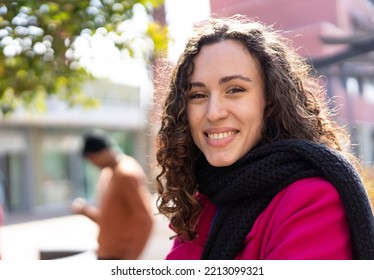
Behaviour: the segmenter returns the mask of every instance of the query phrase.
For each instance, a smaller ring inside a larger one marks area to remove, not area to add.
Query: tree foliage
[[[144,58],[152,59],[154,53],[166,47],[167,43],[167,30],[152,19],[152,10],[162,4],[164,0],[78,0],[8,0],[0,2],[0,110],[4,115],[12,112],[20,106],[40,110],[45,110],[45,101],[48,96],[54,95],[71,105],[92,106],[97,102],[81,92],[81,83],[92,76],[79,62],[80,57],[74,53],[74,44],[76,39],[82,36],[92,36],[99,31],[115,38],[115,46],[120,50],[127,50],[130,55],[136,51],[131,43],[132,38],[124,35],[120,25],[134,17],[134,7],[142,5],[145,9],[149,18],[148,27],[141,35],[150,42],[152,46],[151,51],[143,51]]]

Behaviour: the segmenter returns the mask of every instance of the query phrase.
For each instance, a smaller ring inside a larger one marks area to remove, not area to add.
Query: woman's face
[[[241,42],[234,40],[226,40],[217,43],[203,46],[194,60],[194,70],[191,77],[191,88],[187,95],[187,113],[193,140],[211,165],[219,167],[233,164],[255,146],[260,141],[264,110],[266,105],[262,70],[258,61],[249,53]]]

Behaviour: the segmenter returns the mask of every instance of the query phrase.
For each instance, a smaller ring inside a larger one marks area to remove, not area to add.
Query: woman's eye
[[[206,94],[200,93],[190,93],[188,96],[189,99],[198,99],[206,97]]]
[[[246,90],[240,87],[235,87],[237,86],[233,87],[229,88],[230,89],[226,92],[229,93],[236,93],[245,91]]]

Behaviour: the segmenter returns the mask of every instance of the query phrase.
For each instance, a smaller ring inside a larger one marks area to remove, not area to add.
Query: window
[[[352,96],[358,96],[360,92],[360,87],[359,80],[357,78],[353,77],[349,77],[346,79],[345,86],[348,94]]]
[[[363,95],[364,99],[371,103],[374,103],[374,78],[369,78],[365,80],[365,82],[363,86]]]

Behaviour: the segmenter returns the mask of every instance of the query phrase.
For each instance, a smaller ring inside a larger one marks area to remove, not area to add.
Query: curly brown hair
[[[172,73],[168,91],[163,111],[161,125],[158,135],[158,145],[157,160],[162,169],[157,177],[159,197],[157,202],[159,211],[170,219],[171,225],[181,239],[186,240],[192,240],[196,234],[196,225],[201,207],[196,197],[197,189],[195,174],[196,159],[201,153],[193,141],[190,130],[187,113],[187,103],[186,94],[190,88],[190,77],[194,68],[194,59],[203,46],[230,39],[240,41],[255,58],[259,61],[262,68],[265,87],[265,97],[268,104],[264,112],[264,124],[262,130],[262,142],[270,142],[282,139],[302,139],[324,144],[339,151],[348,153],[348,138],[345,133],[332,119],[326,98],[325,88],[312,72],[312,69],[307,62],[294,51],[289,40],[284,37],[270,26],[242,17],[230,17],[232,18],[211,19],[197,26],[197,34],[190,38]]]

